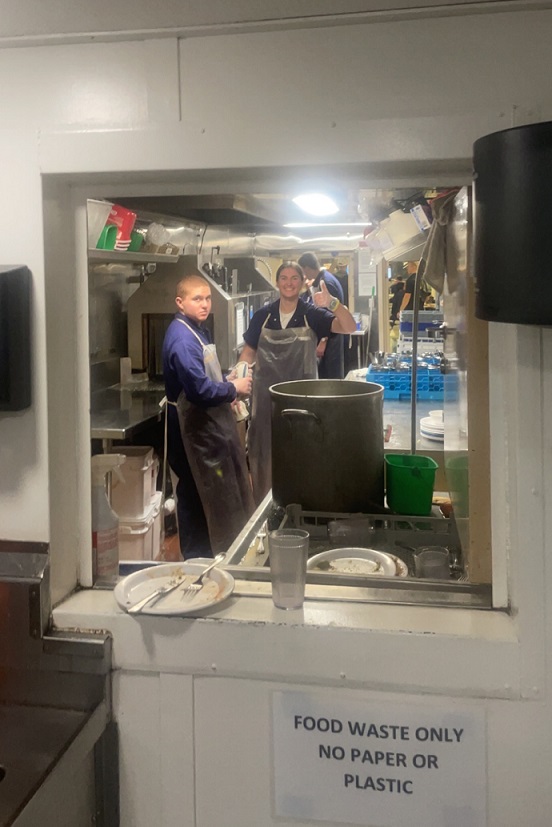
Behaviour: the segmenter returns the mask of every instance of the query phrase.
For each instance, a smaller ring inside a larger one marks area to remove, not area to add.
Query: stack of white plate
[[[440,442],[444,442],[444,419],[442,410],[435,410],[430,412],[428,417],[421,418],[420,423],[420,432],[423,437],[430,440]]]

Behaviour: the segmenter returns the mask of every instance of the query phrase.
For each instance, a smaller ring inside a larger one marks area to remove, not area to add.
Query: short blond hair
[[[193,286],[198,284],[210,286],[206,279],[202,275],[192,273],[184,276],[180,279],[176,286],[176,296],[183,299],[185,296]]]

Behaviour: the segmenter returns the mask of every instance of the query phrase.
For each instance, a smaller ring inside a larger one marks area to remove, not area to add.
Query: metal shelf
[[[88,249],[88,260],[92,260],[117,263],[115,262],[153,263],[177,263],[179,256],[177,255],[159,254],[97,249]]]

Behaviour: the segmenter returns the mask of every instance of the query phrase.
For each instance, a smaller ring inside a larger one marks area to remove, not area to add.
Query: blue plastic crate
[[[418,321],[418,335],[427,335],[430,331],[434,332],[440,330],[442,326],[442,321]],[[408,334],[412,335],[413,327],[413,321],[401,321],[399,327],[399,332],[402,334]]]
[[[417,377],[417,400],[443,401],[446,387],[447,399],[457,399],[458,385],[458,379],[456,374],[443,374],[439,371],[418,368]],[[371,365],[368,369],[366,377],[367,381],[375,382],[383,386],[385,399],[410,400],[412,388],[411,372],[384,371],[377,366]]]

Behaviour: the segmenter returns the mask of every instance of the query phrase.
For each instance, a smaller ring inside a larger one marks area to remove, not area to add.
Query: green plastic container
[[[117,236],[117,226],[112,224],[108,225],[105,225],[100,235],[97,245],[97,249],[114,250]]]
[[[432,458],[420,455],[402,454],[389,454],[385,456],[387,505],[397,514],[427,516],[431,512],[436,470],[439,466]]]
[[[469,463],[467,454],[450,458],[445,462],[446,473],[455,514],[458,517],[464,517],[468,516],[469,510]]]
[[[136,231],[132,231],[130,244],[128,248],[128,252],[138,252],[141,248],[144,241],[144,237],[142,233]]]

